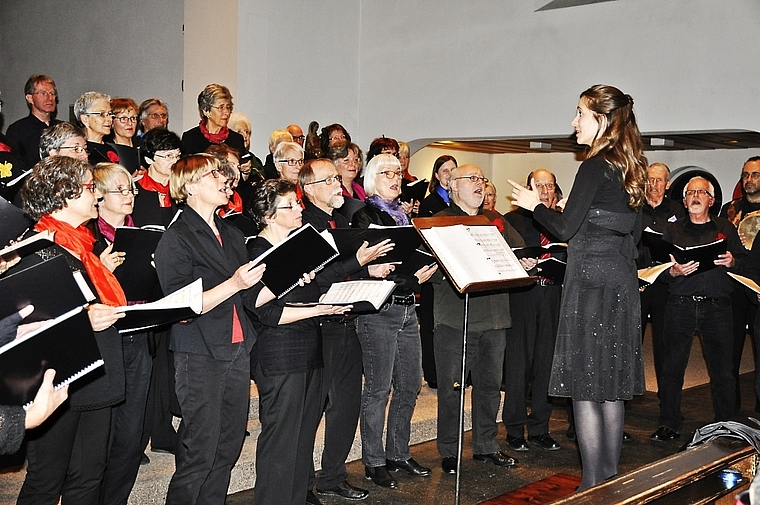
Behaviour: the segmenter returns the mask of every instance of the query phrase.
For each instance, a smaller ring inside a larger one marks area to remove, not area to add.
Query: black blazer
[[[223,246],[219,242],[206,222],[190,206],[185,206],[180,216],[164,234],[156,249],[155,260],[159,281],[164,293],[171,293],[199,278],[203,278],[203,290],[207,291],[230,278],[239,267],[249,261],[242,233],[215,215],[215,223],[221,235]],[[246,353],[250,351],[256,340],[256,333],[245,312],[244,305],[250,302],[252,307],[263,285],[260,283],[246,291],[240,291],[210,311],[199,316],[173,325],[171,333],[171,349],[177,352],[207,355],[222,361],[232,360],[237,355],[237,344],[231,344],[232,333],[233,307],[234,305],[244,332]]]
[[[436,191],[430,194],[421,202],[418,215],[420,217],[430,217],[447,208],[448,204],[443,199]]]

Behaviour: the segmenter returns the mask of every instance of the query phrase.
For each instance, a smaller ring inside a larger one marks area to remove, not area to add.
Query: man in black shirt
[[[736,229],[725,219],[709,215],[709,210],[714,201],[714,188],[709,181],[701,177],[693,177],[684,189],[684,202],[689,216],[667,227],[663,240],[682,247],[710,244],[723,238],[727,243],[727,252],[713,261],[714,265],[702,265],[694,260],[682,264],[675,262],[663,277],[669,284],[669,296],[665,313],[665,332],[667,336],[660,387],[660,406],[659,429],[651,435],[651,440],[664,441],[679,439],[684,420],[680,407],[684,375],[695,331],[700,333],[711,382],[711,389],[716,420],[727,420],[735,414],[735,382],[731,371],[733,366],[731,333],[732,323],[731,295],[736,283],[726,274],[727,269],[738,270],[748,254],[740,242]]]
[[[660,236],[671,223],[685,217],[685,210],[682,203],[669,199],[665,193],[671,184],[669,167],[662,163],[652,163],[647,170],[647,178],[646,201],[642,209],[643,229],[642,240],[639,245],[639,256],[637,260],[637,268],[647,268],[666,261],[668,258],[657,257],[656,245],[652,245],[653,252],[650,248],[650,243],[660,241]],[[656,282],[644,288],[640,295],[641,303],[641,319],[642,337],[646,329],[647,321],[651,321],[652,327],[652,334],[653,356],[657,381],[659,386],[664,349],[664,326],[665,308],[668,297],[668,288],[665,282]]]
[[[39,142],[43,130],[56,122],[54,118],[58,102],[55,81],[46,75],[31,75],[25,85],[25,98],[30,109],[30,114],[26,117],[19,120],[10,125],[6,132],[7,137],[14,143],[22,160],[22,171],[30,168],[40,161]]]
[[[742,167],[741,180],[744,196],[733,200],[723,206],[719,215],[727,219],[738,229],[743,220],[760,218],[760,157],[756,156],[748,159]],[[733,355],[734,363],[733,372],[736,383],[736,411],[741,409],[740,390],[738,381],[741,360],[748,326],[751,334],[754,334],[754,322],[758,307],[750,297],[754,298],[754,294],[743,288],[739,288],[732,293],[733,319],[733,334],[734,342]],[[751,237],[743,237],[739,235],[748,250],[752,244]],[[755,410],[760,412],[760,401],[756,400]]]

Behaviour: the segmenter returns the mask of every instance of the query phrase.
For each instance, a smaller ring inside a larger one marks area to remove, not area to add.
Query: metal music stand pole
[[[457,453],[457,467],[455,491],[455,505],[460,505],[460,488],[463,444],[464,426],[465,392],[466,371],[467,337],[469,298],[469,293],[465,293],[464,318],[462,353],[462,364],[460,380],[460,387],[459,426]]]

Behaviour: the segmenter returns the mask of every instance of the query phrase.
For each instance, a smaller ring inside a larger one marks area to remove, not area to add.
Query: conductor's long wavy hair
[[[629,207],[636,209],[644,204],[646,191],[646,176],[647,160],[643,153],[643,146],[633,109],[634,102],[631,96],[614,87],[606,85],[594,85],[580,95],[595,116],[600,125],[600,131],[586,155],[587,159],[599,154],[620,173],[625,191],[629,194]]]

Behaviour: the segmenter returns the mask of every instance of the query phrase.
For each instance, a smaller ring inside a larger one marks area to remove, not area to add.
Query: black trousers
[[[667,284],[663,282],[656,282],[646,287],[640,294],[641,308],[641,319],[642,339],[646,328],[648,318],[651,322],[652,328],[653,360],[654,360],[655,372],[659,390],[661,379],[665,349],[665,340],[666,338],[664,330],[665,322],[665,310],[669,294]]]
[[[314,440],[321,413],[321,383],[322,369],[299,373],[265,376],[257,362],[254,374],[259,393],[259,417],[261,425],[261,432],[258,438],[256,453],[256,480],[254,494],[254,505],[301,505],[305,504],[309,475],[312,471]]]
[[[321,323],[324,367],[322,377],[320,405],[324,411],[325,433],[325,440],[321,463],[321,469],[315,479],[314,472],[310,473],[309,490],[316,483],[317,490],[332,489],[347,479],[347,472],[345,463],[354,441],[361,407],[362,377],[362,353],[356,330],[355,321]]]
[[[47,420],[39,427],[28,432],[27,457],[28,463],[26,477],[17,501],[21,505],[55,505],[62,496],[62,503],[82,505],[98,505],[100,488],[106,464],[111,413],[111,407],[89,411],[74,411],[64,404]]]
[[[428,384],[437,384],[437,378],[434,343],[434,294],[432,285],[429,283],[424,283],[421,287],[419,305],[416,310],[418,319],[421,344],[423,377]]]
[[[101,490],[101,505],[126,505],[137,476],[144,447],[141,442],[146,405],[151,374],[152,360],[148,349],[147,332],[122,336],[125,370],[125,402],[113,408],[108,460]]]
[[[150,440],[151,447],[175,452],[178,442],[177,434],[172,425],[172,410],[179,415],[175,389],[175,380],[174,357],[169,348],[170,336],[170,329],[154,332],[153,337],[155,345],[151,376],[146,407],[142,439],[142,447],[146,448]]]
[[[750,335],[754,335],[754,330],[755,316],[758,310],[758,306],[753,303],[747,295],[748,290],[740,286],[732,292],[731,297],[733,312],[733,367],[732,371],[736,384],[736,403],[735,407],[736,411],[741,410],[741,404],[739,374],[744,346],[748,327]],[[755,296],[753,292],[750,296]]]
[[[552,405],[548,390],[557,331],[561,295],[562,289],[561,285],[535,285],[527,289],[510,293],[510,312],[512,320],[512,328],[507,331],[506,347],[504,363],[505,377],[505,396],[502,419],[510,436],[523,437],[526,424],[529,436],[548,434],[548,425],[552,410]],[[529,391],[531,412],[527,415],[526,402]]]

